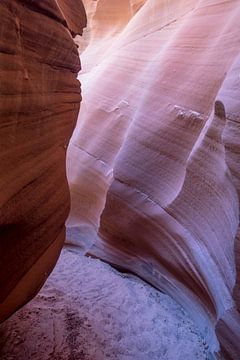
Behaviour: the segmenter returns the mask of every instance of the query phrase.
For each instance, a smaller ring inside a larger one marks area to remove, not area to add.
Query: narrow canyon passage
[[[0,343],[0,360],[35,360],[160,360],[207,359],[240,360],[240,229],[239,225],[240,159],[240,0],[2,0],[0,4]]]

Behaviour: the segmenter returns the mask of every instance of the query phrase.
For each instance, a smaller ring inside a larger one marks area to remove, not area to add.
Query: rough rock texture
[[[0,4],[0,119],[0,288],[0,322],[33,296],[45,280],[55,263],[65,238],[65,228],[64,223],[69,210],[69,194],[65,171],[66,148],[74,127],[81,99],[79,82],[76,78],[80,65],[77,49],[70,33],[81,33],[86,21],[84,9],[80,0],[69,1],[65,0],[58,1],[50,0],[39,1],[35,0],[2,0]],[[73,3],[80,12],[77,17],[71,10]]]
[[[29,303],[0,326],[0,360],[132,360],[207,360],[207,346],[189,317],[180,305],[168,296],[153,288],[133,275],[120,273],[101,261],[82,256],[74,249],[64,249],[56,266],[46,283],[37,296]]]
[[[240,15],[240,1],[200,0],[169,1],[155,0],[137,1],[125,0],[120,2],[100,0],[96,2],[84,1],[90,21],[82,47],[83,72],[81,76],[84,98],[79,117],[79,122],[73,136],[68,153],[68,175],[71,189],[72,205],[68,226],[77,228],[79,236],[74,242],[88,241],[86,247],[92,246],[90,253],[120,267],[130,270],[173,297],[187,309],[208,342],[211,354],[218,353],[221,347],[225,356],[231,359],[239,359],[240,349],[240,320],[236,307],[239,302],[239,256],[240,249],[238,232],[239,222],[239,185],[240,79],[239,75]]]

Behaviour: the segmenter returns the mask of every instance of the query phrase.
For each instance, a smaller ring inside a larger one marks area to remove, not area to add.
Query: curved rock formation
[[[86,17],[81,0],[47,0],[43,1],[31,0],[3,0],[0,4],[0,81],[1,85],[0,94],[1,107],[0,112],[1,121],[0,128],[0,287],[0,322],[32,297],[40,288],[55,264],[65,238],[65,220],[69,210],[69,194],[65,171],[65,162],[66,148],[74,127],[80,103],[80,85],[76,78],[80,65],[78,53],[71,34],[80,34],[86,23]],[[78,11],[77,15],[72,11],[73,3]]]
[[[240,322],[236,304],[239,300],[239,277],[235,274],[239,266],[239,182],[240,80],[239,76],[240,12],[239,1],[202,0],[166,1],[155,0],[110,2],[101,0],[94,2],[84,0],[90,20],[85,40],[90,43],[82,54],[83,72],[81,76],[84,98],[77,127],[72,138],[68,154],[68,174],[71,190],[72,206],[68,227],[78,227],[79,236],[94,244],[89,253],[113,264],[131,271],[172,296],[187,309],[207,340],[212,354],[220,352],[220,345],[225,357],[238,360],[240,352]]]

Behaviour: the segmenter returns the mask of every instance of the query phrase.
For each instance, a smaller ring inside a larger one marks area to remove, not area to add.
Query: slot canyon
[[[239,214],[240,178],[240,0],[0,0],[0,329],[0,360],[240,360],[240,237]]]

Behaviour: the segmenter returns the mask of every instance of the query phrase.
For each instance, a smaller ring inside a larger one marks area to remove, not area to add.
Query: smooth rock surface
[[[239,75],[240,15],[240,1],[211,0],[159,1],[155,0],[114,2],[100,0],[96,2],[84,0],[89,22],[81,50],[82,65],[83,101],[78,122],[71,141],[68,153],[68,173],[72,202],[71,212],[67,224],[77,229],[79,236],[74,243],[86,240],[89,253],[115,265],[131,271],[167,293],[185,307],[201,330],[213,355],[221,350],[230,359],[239,359],[240,349],[240,325],[237,303],[239,299],[239,242],[237,235],[239,224],[239,123],[240,119],[239,98],[240,79]]]
[[[69,192],[66,177],[65,162],[67,145],[75,125],[81,99],[79,82],[76,78],[80,65],[78,53],[70,32],[81,33],[86,23],[85,13],[81,1],[51,0],[39,1],[25,0],[19,1],[3,0],[0,4],[0,109],[0,273],[0,322],[35,295],[56,263],[65,238],[65,220],[69,211]],[[80,11],[78,16],[74,20],[79,23],[76,29],[72,24],[71,14],[66,10],[74,4]]]

